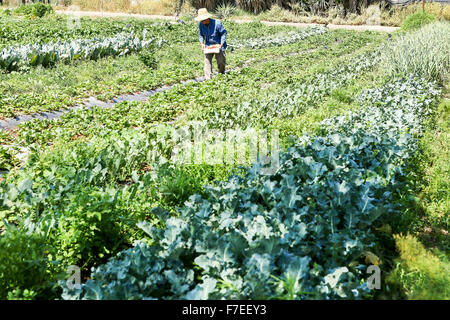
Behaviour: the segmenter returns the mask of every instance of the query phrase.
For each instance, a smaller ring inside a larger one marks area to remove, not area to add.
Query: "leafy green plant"
[[[8,295],[7,299],[10,300],[35,300],[37,295],[37,294],[35,291],[26,289],[23,290],[19,289],[14,289],[14,290],[8,293]]]
[[[408,299],[433,300],[446,300],[450,299],[450,263],[443,253],[440,257],[425,249],[421,243],[416,238],[411,235],[402,236],[397,234],[395,237],[397,249],[399,250],[400,256],[396,262],[396,266],[389,276],[387,282],[392,285],[400,285],[405,292]]]
[[[182,206],[186,200],[187,201],[190,196],[194,194],[199,193],[204,189],[198,177],[190,175],[189,171],[183,170],[183,168],[170,167],[164,166],[157,170],[159,184],[158,187],[158,191],[160,194],[162,202],[170,206]]]
[[[139,51],[150,45],[160,47],[164,41],[155,39],[145,40],[146,32],[144,31],[143,38],[141,39],[133,34],[120,34],[113,38],[81,40],[75,40],[65,43],[55,43],[15,46],[16,47],[6,47],[0,53],[0,67],[8,71],[12,71],[20,69],[26,66],[36,66],[41,65],[45,67],[51,66],[60,61],[67,63],[72,61],[81,60],[96,60],[103,57],[110,56],[121,56],[135,51]]]
[[[405,19],[401,26],[401,29],[405,31],[409,31],[420,28],[437,20],[435,15],[425,12],[418,12],[416,13],[411,15]]]
[[[411,134],[420,134],[425,119],[430,113],[437,91],[433,84],[414,79],[404,79],[396,83],[387,83],[384,87],[367,91],[359,100],[367,106],[364,110],[329,119],[323,122],[327,135],[312,138],[308,136],[300,137],[297,143],[280,156],[280,165],[275,174],[267,176],[261,174],[261,164],[257,163],[242,176],[233,176],[217,186],[207,187],[203,196],[193,195],[179,212],[179,217],[164,219],[165,229],[158,229],[145,222],[138,224],[154,241],[152,246],[141,243],[123,252],[103,266],[93,270],[91,277],[80,289],[64,288],[63,299],[269,299],[280,298],[303,299],[358,299],[367,297],[370,293],[364,280],[367,259],[378,262],[379,258],[370,251],[374,245],[375,235],[371,230],[395,213],[399,213],[397,205],[392,202],[393,196],[404,183],[403,169],[417,149]]]
[[[153,70],[157,69],[158,65],[158,61],[155,55],[154,49],[151,49],[147,48],[145,49],[140,51],[139,54],[139,58],[148,68]]]
[[[226,19],[234,15],[237,9],[233,4],[224,2],[223,3],[219,5],[216,9],[216,16],[220,19]]]
[[[311,28],[295,30],[284,34],[279,34],[271,36],[251,39],[247,39],[239,41],[230,42],[230,47],[234,49],[243,48],[259,49],[271,46],[277,46],[284,45],[301,41],[311,36],[321,34],[327,32],[327,28],[321,27],[311,27]]]
[[[23,297],[34,298],[36,295],[41,294],[46,290],[46,285],[53,279],[53,275],[47,272],[48,265],[50,261],[47,251],[49,247],[46,243],[45,238],[35,234],[29,234],[24,230],[20,230],[14,226],[7,224],[5,230],[0,235],[0,299]]]
[[[349,81],[358,77],[364,72],[373,68],[379,61],[378,52],[372,52],[369,54],[361,54],[345,64],[321,72],[317,72],[311,80],[307,82],[297,82],[288,86],[276,95],[270,95],[265,99],[253,99],[244,102],[233,108],[227,108],[225,117],[218,111],[214,110],[213,114],[209,114],[206,120],[209,126],[223,128],[231,128],[238,125],[244,128],[248,126],[268,125],[274,118],[285,119],[297,115],[305,109],[313,107],[319,103],[323,97],[330,95]]]
[[[12,12],[10,9],[5,9],[2,11],[2,15],[7,16],[11,16]]]
[[[26,5],[22,5],[16,9],[14,11],[15,14],[22,15],[27,15],[40,18],[53,13],[54,11],[53,7],[50,5],[46,5],[42,3],[34,3],[32,4]]]
[[[126,242],[126,238],[121,232],[120,222],[126,214],[120,211],[120,206],[118,197],[119,193],[116,190],[108,192],[85,187],[74,192],[73,196],[69,196],[66,200],[68,204],[64,210],[59,213],[48,211],[47,216],[57,217],[57,220],[54,231],[50,229],[51,242],[58,250],[57,259],[65,265],[77,265],[81,262],[84,268],[99,264],[107,256],[115,254]]]
[[[8,171],[19,164],[19,160],[15,157],[14,152],[9,148],[3,147],[5,146],[0,146],[0,171]]]

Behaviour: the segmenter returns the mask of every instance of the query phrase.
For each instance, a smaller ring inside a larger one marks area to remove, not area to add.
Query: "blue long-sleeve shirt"
[[[206,47],[214,44],[223,44],[222,51],[226,50],[227,45],[226,40],[227,36],[227,32],[220,21],[215,20],[210,18],[209,20],[209,24],[205,25],[199,22],[199,39],[201,43],[206,43]]]

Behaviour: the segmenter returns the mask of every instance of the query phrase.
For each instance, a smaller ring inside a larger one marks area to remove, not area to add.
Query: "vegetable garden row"
[[[144,102],[120,102],[109,109],[97,108],[69,111],[57,120],[32,120],[9,132],[0,132],[1,147],[0,163],[9,173],[1,177],[0,188],[0,299],[357,299],[376,298],[390,290],[386,284],[379,293],[369,289],[366,269],[375,263],[388,273],[392,268],[390,255],[395,248],[385,226],[395,227],[409,205],[401,199],[408,196],[415,159],[421,151],[420,140],[447,84],[450,25],[439,23],[417,33],[394,35],[392,40],[384,34],[315,28],[295,31],[288,28],[272,28],[253,23],[241,26],[227,24],[232,50],[227,55],[230,67],[242,65],[251,58],[253,62],[240,69],[206,81],[174,86],[171,90],[157,93]],[[106,100],[117,94],[154,88],[177,67],[183,70],[170,78],[172,84],[199,74],[202,70],[194,24],[169,25],[130,20],[108,23],[100,20],[82,20],[83,27],[74,31],[61,28],[59,37],[71,43],[82,43],[93,35],[113,39],[127,30],[169,42],[151,53],[160,60],[157,68],[138,71],[143,65],[143,50],[139,48],[125,56],[118,54],[92,61],[57,63],[49,69],[41,66],[1,74],[9,85],[1,84],[0,102],[9,107],[2,114],[29,113],[47,110],[47,102],[20,101],[14,98],[12,84],[25,87],[24,81],[47,81],[56,75],[69,85],[63,90],[55,85],[50,91],[68,96],[49,109],[72,106],[78,99],[93,95]],[[251,161],[247,153],[245,163],[174,163],[169,160],[176,148],[174,136],[194,122],[202,123],[205,130],[254,129],[267,131],[270,136],[280,134],[279,164],[271,175],[261,173],[269,164]],[[425,34],[428,38],[426,45],[446,52],[432,76],[422,72],[415,59],[404,65],[392,52],[398,44],[416,41],[422,45]],[[19,21],[5,26],[16,29],[16,37],[2,40],[8,49],[26,43],[34,36],[43,47],[55,42],[51,33],[32,31],[27,22]],[[96,88],[69,81],[68,76],[77,70],[93,82],[93,74],[102,68],[117,71],[116,78],[97,79],[101,84]],[[66,270],[72,264],[80,267],[83,279],[81,287],[68,288]],[[29,158],[21,164],[17,159],[18,147],[30,150]],[[55,28],[63,25],[62,18],[35,22]],[[26,94],[34,97],[37,91],[29,88]]]

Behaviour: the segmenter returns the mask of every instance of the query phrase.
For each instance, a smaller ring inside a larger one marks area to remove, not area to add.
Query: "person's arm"
[[[222,47],[225,43],[227,38],[227,32],[222,23],[220,23],[219,27],[219,31],[221,35],[221,45]]]
[[[202,49],[204,49],[205,44],[205,40],[203,36],[202,37],[201,28],[201,22],[199,25],[199,40],[202,46]]]

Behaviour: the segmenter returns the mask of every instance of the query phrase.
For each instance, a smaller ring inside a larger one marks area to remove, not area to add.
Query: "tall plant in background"
[[[330,1],[328,0],[309,0],[308,3],[309,8],[310,10],[313,14],[317,14],[320,12],[325,12],[329,7]]]
[[[236,0],[236,4],[238,8],[257,14],[265,10],[266,10],[270,9],[274,1],[270,0]]]
[[[236,7],[234,4],[223,2],[225,3],[223,3],[217,7],[216,12],[216,16],[220,19],[226,19],[231,16],[235,13],[237,8]]]
[[[436,80],[442,83],[449,79],[450,59],[448,52],[450,52],[450,22],[436,22],[425,26],[417,31],[403,35],[387,47],[382,57],[383,64],[389,74],[394,75],[415,74],[422,78],[430,80]]]

